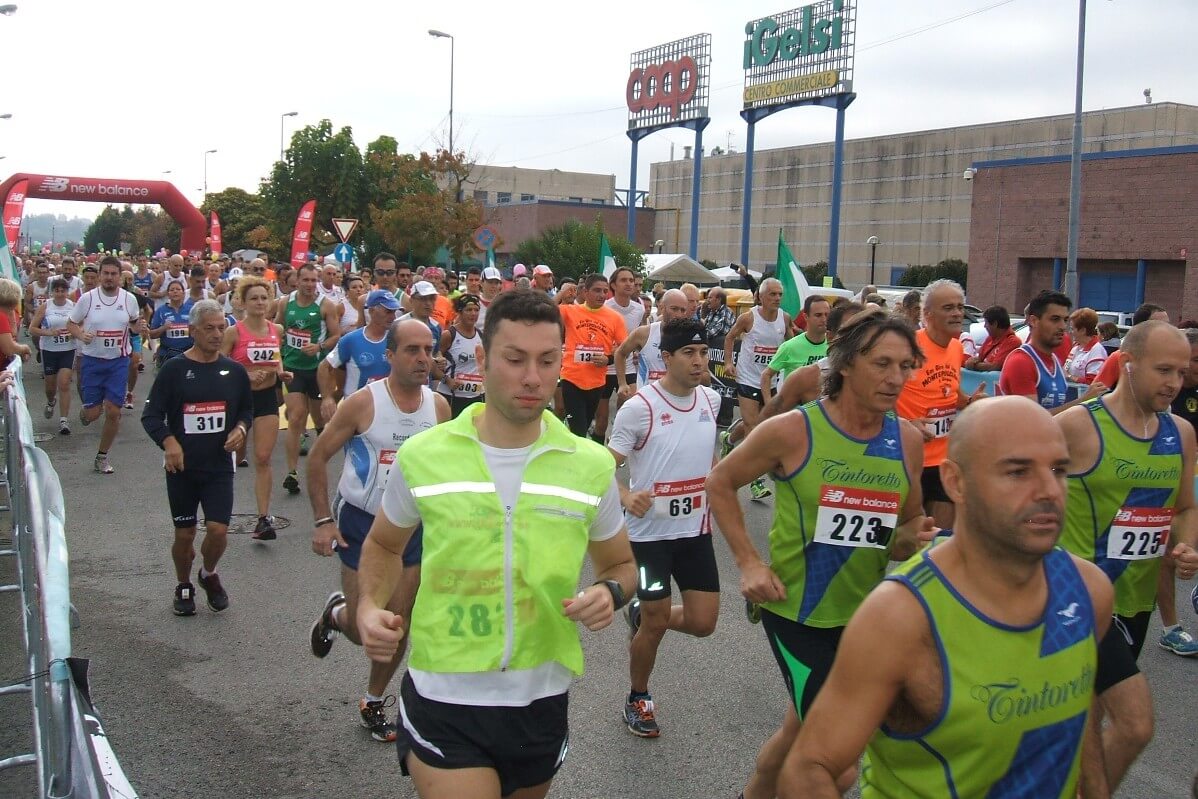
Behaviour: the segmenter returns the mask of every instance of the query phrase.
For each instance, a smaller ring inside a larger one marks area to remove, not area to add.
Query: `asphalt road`
[[[51,456],[66,491],[73,600],[83,621],[74,634],[75,655],[91,658],[92,691],[112,744],[129,778],[142,797],[414,797],[414,791],[399,771],[393,747],[372,742],[358,724],[356,703],[364,688],[367,663],[360,651],[341,638],[325,660],[313,659],[308,647],[308,627],[338,580],[337,561],[313,556],[308,545],[312,519],[306,496],[275,495],[274,512],[293,521],[274,543],[255,543],[246,535],[233,535],[220,569],[232,606],[218,616],[203,606],[193,618],[176,618],[169,609],[175,582],[168,552],[172,537],[159,453],[129,411],[111,458],[117,474],[105,477],[91,471],[99,427],[76,428],[72,437],[54,436],[42,445]],[[744,619],[734,563],[722,541],[716,544],[723,584],[723,613],[714,635],[701,641],[672,633],[665,638],[651,685],[663,734],[652,742],[630,736],[619,719],[628,684],[625,628],[621,620],[600,634],[582,633],[588,672],[572,689],[570,754],[551,791],[551,797],[663,799],[736,796],[749,772],[757,749],[778,725],[787,701],[781,678],[760,629]],[[1118,793],[1119,797],[1186,797],[1198,757],[1194,714],[1198,659],[1184,661],[1150,644],[1139,661],[1153,685],[1157,735]],[[26,697],[0,697],[0,758],[28,746]],[[0,797],[31,796],[30,770],[0,772]],[[749,503],[750,530],[763,550],[773,503]],[[14,597],[0,594],[0,636],[18,641]],[[253,514],[252,469],[238,473],[235,512]],[[15,646],[0,646],[0,679],[22,674]],[[1188,599],[1190,585],[1178,585],[1183,622],[1198,632]],[[40,375],[26,370],[30,397],[39,397]],[[139,400],[147,394],[152,374],[146,373],[138,387]],[[283,476],[281,444],[276,453],[276,486]],[[52,430],[36,407],[36,430]],[[11,576],[11,564],[0,563],[0,581]]]

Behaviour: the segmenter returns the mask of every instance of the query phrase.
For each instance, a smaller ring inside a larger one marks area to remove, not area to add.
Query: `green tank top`
[[[1151,439],[1138,438],[1122,428],[1100,399],[1084,403],[1101,441],[1098,463],[1087,472],[1069,476],[1065,523],[1060,545],[1077,556],[1093,561],[1108,575],[1115,589],[1114,612],[1129,617],[1154,608],[1161,560],[1167,549],[1172,518],[1183,467],[1181,438],[1170,413],[1157,413],[1158,430]]]
[[[781,375],[781,379],[785,380],[790,373],[802,367],[816,363],[827,354],[828,344],[827,339],[817,344],[810,341],[804,332],[784,342],[769,363],[769,368]]]
[[[880,433],[868,441],[853,438],[842,432],[829,419],[820,401],[799,408],[807,427],[810,450],[804,463],[790,476],[776,478],[775,514],[769,535],[770,565],[787,590],[787,599],[762,605],[768,611],[808,626],[826,628],[844,626],[865,597],[882,580],[889,558],[890,545],[910,484],[903,459],[901,432],[897,416],[886,414]]]
[[[309,343],[321,344],[328,334],[324,324],[321,306],[321,299],[317,298],[312,304],[303,307],[298,303],[297,292],[292,292],[288,297],[284,321],[284,341],[281,346],[283,366],[289,370],[315,370],[326,353],[322,352],[316,355],[304,355],[300,348]]]
[[[1057,547],[1044,558],[1043,566],[1048,584],[1048,599],[1041,619],[1028,627],[1013,627],[985,617],[948,582],[924,549],[885,578],[901,583],[919,599],[928,620],[941,662],[943,702],[938,716],[927,729],[911,734],[898,734],[884,724],[868,743],[861,773],[862,799],[906,797],[992,797],[1004,799],[1075,799],[1077,792],[1082,744],[1096,673],[1094,614],[1088,590],[1069,554]]]

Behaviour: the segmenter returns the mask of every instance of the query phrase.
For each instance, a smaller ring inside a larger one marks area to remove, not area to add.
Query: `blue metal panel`
[[[631,137],[631,166],[628,196],[627,238],[631,242],[635,242],[636,210],[636,184],[637,178],[639,138]]]
[[[1137,307],[1144,302],[1146,282],[1146,259],[1139,259],[1137,262],[1137,271],[1135,281],[1135,297],[1134,302]]]
[[[1080,293],[1079,306],[1088,307],[1098,310],[1108,310],[1130,312],[1137,308],[1136,291],[1136,276],[1131,274],[1084,271],[1080,275]]]
[[[1055,290],[1061,290],[1064,260],[1058,257],[1053,259],[1053,266],[1052,289]]]
[[[895,265],[890,267],[890,279],[889,281],[890,285],[899,285],[899,281],[908,269],[908,266],[899,266]]]
[[[1179,146],[1146,148],[1115,151],[1082,153],[1081,157],[1083,161],[1106,160],[1110,159],[1198,153],[1198,145],[1183,145]],[[1071,155],[1054,155],[1049,156],[977,161],[970,165],[975,168],[987,168],[1062,163],[1071,161]]]
[[[748,118],[744,167],[742,210],[742,220],[740,264],[749,265],[750,233],[754,159],[755,133],[755,118]]]

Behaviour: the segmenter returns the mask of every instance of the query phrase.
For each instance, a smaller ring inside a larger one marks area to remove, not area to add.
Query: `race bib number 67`
[[[896,492],[887,492],[843,486],[825,484],[821,490],[814,540],[820,543],[841,547],[886,549],[897,524],[901,496]]]

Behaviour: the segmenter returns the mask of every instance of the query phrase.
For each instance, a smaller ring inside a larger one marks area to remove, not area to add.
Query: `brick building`
[[[1198,319],[1198,273],[1187,275],[1188,256],[1198,253],[1198,144],[1083,154],[1078,268],[1080,305],[1102,310],[1131,311],[1144,300],[1163,306],[1174,320]],[[975,162],[969,237],[969,302],[982,307],[996,303],[1018,312],[1039,290],[1062,285],[1067,251],[1070,164],[1068,155]]]

